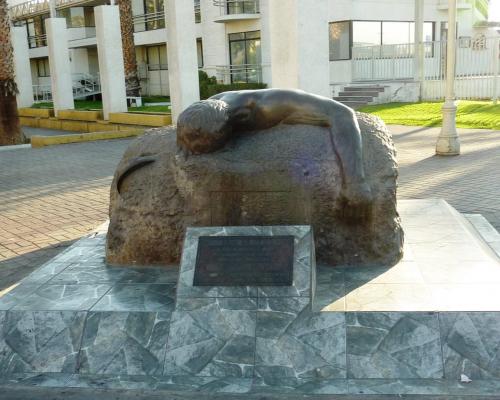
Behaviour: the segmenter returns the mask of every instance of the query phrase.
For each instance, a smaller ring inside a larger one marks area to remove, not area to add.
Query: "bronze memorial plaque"
[[[201,236],[199,238],[193,286],[291,286],[293,282],[294,236]]]

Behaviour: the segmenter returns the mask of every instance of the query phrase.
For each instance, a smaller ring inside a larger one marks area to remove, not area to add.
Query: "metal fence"
[[[464,38],[458,40],[456,46],[456,64],[455,71],[456,83],[455,90],[457,99],[496,99],[500,94],[500,69],[499,65],[500,49],[500,38],[480,36],[474,39]],[[353,47],[352,68],[353,82],[361,82],[400,80],[409,80],[415,77],[415,43],[408,44]],[[446,41],[434,41],[423,43],[424,59],[424,67],[422,87],[422,97],[426,100],[436,100],[444,97],[444,83],[446,67]]]
[[[138,15],[134,15],[133,20],[134,32],[140,32],[148,30],[152,30],[165,28],[165,14],[163,10],[158,12],[150,13]]]
[[[257,64],[245,64],[243,65],[235,65],[215,66],[216,70],[217,82],[227,84],[234,83],[262,83],[262,66]]]
[[[259,0],[213,0],[213,4],[220,9],[220,15],[246,14],[256,14],[260,12]]]
[[[101,92],[100,78],[91,74],[83,73],[72,74],[72,80],[73,98],[76,99],[83,98],[97,94]],[[52,88],[50,84],[42,84],[40,85],[33,85],[33,95],[35,103],[52,101]]]

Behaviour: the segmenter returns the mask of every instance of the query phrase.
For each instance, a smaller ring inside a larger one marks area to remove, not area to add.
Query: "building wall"
[[[268,2],[273,0],[261,0],[260,7],[261,13],[259,18],[244,21],[214,22],[220,15],[219,8],[213,5],[213,0],[201,0],[201,23],[197,24],[196,31],[203,44],[203,68],[210,76],[216,76],[218,66],[228,65],[230,61],[228,35],[234,33],[253,31],[261,31],[261,46],[264,82],[271,84],[268,9]],[[410,21],[414,19],[414,0],[329,0],[329,21],[360,20]],[[168,41],[166,29],[150,30],[135,33],[138,63],[144,80],[149,79],[147,91],[151,94],[168,94],[168,71],[147,71],[145,52],[146,46],[163,44]],[[93,28],[71,28],[69,32],[73,73],[86,72],[94,74],[98,73],[97,52],[95,48],[95,38],[90,38]],[[447,2],[442,0],[425,0],[424,21],[435,21],[435,40],[441,40],[441,27],[447,21]],[[473,28],[473,23],[477,21],[477,12],[470,7],[470,3],[459,1],[460,6],[458,16],[458,36],[471,36],[488,31]],[[330,62],[330,83],[335,84],[352,82],[352,68],[350,60]],[[144,14],[144,0],[132,0],[134,15]],[[30,49],[30,58],[47,57],[47,48]],[[34,70],[32,83],[36,84],[45,79],[39,79]],[[21,3],[26,0],[9,0],[10,5]]]

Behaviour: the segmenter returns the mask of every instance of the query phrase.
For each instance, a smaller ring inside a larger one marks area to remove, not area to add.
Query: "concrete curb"
[[[117,131],[110,131],[75,134],[52,136],[31,136],[31,148],[39,148],[51,145],[67,144],[72,143],[95,141],[100,140],[104,140],[124,138],[142,135],[145,130],[143,129],[129,129],[131,130]]]
[[[22,149],[31,148],[31,145],[29,144],[19,144],[21,145],[16,145],[0,146],[0,151],[4,151],[17,150]]]

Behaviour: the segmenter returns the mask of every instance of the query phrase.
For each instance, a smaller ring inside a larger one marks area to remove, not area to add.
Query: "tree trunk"
[[[10,24],[7,4],[7,0],[0,0],[0,145],[9,145],[23,143],[24,139],[19,122],[16,99],[17,87],[14,78],[13,51],[10,32]]]
[[[124,63],[126,88],[127,96],[133,96],[135,97],[140,96],[140,82],[138,77],[136,56],[134,40],[134,30],[132,8],[131,0],[118,0],[120,19]]]
[[[19,144],[24,142],[24,138],[20,127],[17,109],[16,97],[12,95],[10,96],[6,96],[0,95],[0,146],[5,145],[12,145]]]

